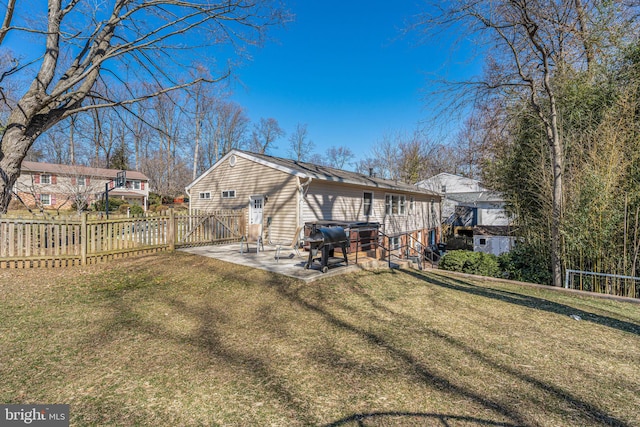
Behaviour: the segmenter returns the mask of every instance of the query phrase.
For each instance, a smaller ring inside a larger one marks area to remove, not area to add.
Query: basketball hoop
[[[118,172],[114,181],[105,182],[105,190],[104,194],[105,200],[105,211],[107,219],[109,219],[109,192],[111,189],[109,187],[110,182],[113,182],[114,186],[113,188],[124,188],[126,185],[126,171],[122,171]]]

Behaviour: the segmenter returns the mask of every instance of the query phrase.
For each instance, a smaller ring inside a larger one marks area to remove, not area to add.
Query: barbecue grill
[[[322,273],[327,273],[329,265],[335,265],[341,263],[348,264],[347,251],[348,240],[344,228],[340,227],[313,227],[308,237],[304,239],[309,248],[309,256],[304,268],[309,269],[315,262],[319,262]],[[338,246],[342,252],[342,257],[334,257],[334,250]]]

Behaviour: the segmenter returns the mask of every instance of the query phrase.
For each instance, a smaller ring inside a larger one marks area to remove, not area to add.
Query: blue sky
[[[284,0],[295,19],[283,28],[271,28],[270,39],[262,48],[248,49],[252,58],[234,70],[232,99],[245,108],[252,122],[257,123],[262,118],[275,118],[287,133],[269,154],[287,157],[289,149],[288,138],[298,123],[307,124],[309,137],[315,144],[315,152],[322,154],[331,146],[345,146],[351,149],[359,160],[369,156],[373,145],[386,134],[409,133],[421,127],[431,139],[440,142],[442,132],[429,121],[434,114],[427,102],[433,89],[429,79],[442,78],[460,80],[480,72],[476,62],[470,61],[467,47],[452,49],[452,42],[458,37],[451,34],[450,39],[426,40],[417,32],[404,33],[408,26],[426,7],[422,0],[400,0],[392,3],[387,0]],[[42,53],[29,47],[30,34],[10,35],[16,50],[27,57]],[[446,125],[449,135],[453,135],[459,123],[451,119]],[[46,9],[44,0],[35,0],[39,13],[44,14]],[[229,53],[222,49],[223,56]]]
[[[284,28],[270,33],[276,39],[253,53],[253,58],[236,71],[237,83],[233,85],[233,99],[245,108],[253,122],[270,117],[275,118],[289,135],[298,123],[307,124],[310,139],[316,144],[315,152],[323,153],[329,146],[347,146],[360,158],[368,157],[372,145],[386,133],[411,132],[418,127],[428,126],[432,113],[425,106],[431,89],[428,81],[436,76],[456,78],[479,71],[465,65],[463,57],[458,65],[446,40],[420,41],[421,35],[415,32],[403,35],[409,21],[422,11],[420,0],[403,0],[396,2],[376,0],[290,0],[286,3],[296,19]],[[288,136],[279,140],[271,154],[286,156],[289,144]]]

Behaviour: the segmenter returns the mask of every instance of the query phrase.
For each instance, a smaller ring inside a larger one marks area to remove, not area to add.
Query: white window
[[[86,178],[84,176],[81,176],[77,177],[77,185],[80,186],[85,186],[86,184]]]
[[[223,199],[228,198],[235,198],[236,196],[236,191],[234,190],[223,190],[222,193],[222,197]]]
[[[372,215],[373,193],[369,192],[364,192],[363,197],[363,215],[368,216]]]
[[[385,197],[385,213],[388,215],[395,215],[399,214],[404,215],[406,214],[406,196],[402,195],[394,194],[386,194]]]
[[[210,199],[211,197],[211,193],[209,192],[200,192],[199,194],[199,198],[202,199]]]
[[[399,236],[394,236],[396,237],[390,237],[389,240],[389,249],[392,250],[396,250],[400,248],[400,241]]]
[[[43,206],[47,206],[51,205],[51,198],[50,194],[40,194],[40,201]]]
[[[414,214],[415,212],[415,199],[412,195],[409,200],[409,214]]]
[[[133,185],[133,189],[140,190],[141,187],[140,182],[141,181],[132,181]]]
[[[43,184],[51,184],[51,175],[47,174],[41,174],[40,177],[40,183]]]

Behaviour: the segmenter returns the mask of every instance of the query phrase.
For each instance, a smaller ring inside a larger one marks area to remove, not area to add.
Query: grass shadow
[[[510,421],[502,422],[470,416],[419,412],[404,412],[400,411],[356,413],[328,424],[337,426],[355,423],[362,426],[366,422],[392,422],[393,418],[414,419],[422,423],[438,423],[445,426],[455,423],[495,426],[523,426],[534,425],[514,406],[458,384],[424,364],[417,356],[397,345],[377,331],[364,328],[342,319],[332,312],[331,301],[322,300],[318,302],[300,293],[309,286],[274,273],[258,273],[247,267],[236,269],[220,269],[218,264],[205,263],[197,268],[208,274],[215,275],[236,287],[249,288],[257,293],[268,288],[288,302],[318,316],[329,324],[380,348],[402,362],[407,372],[411,373],[419,380],[456,399],[463,398],[496,414],[496,418]],[[317,420],[309,411],[306,402],[291,384],[279,376],[267,355],[234,348],[225,342],[220,332],[221,328],[230,326],[224,307],[186,303],[181,298],[164,296],[161,289],[150,294],[154,298],[160,298],[178,312],[198,320],[199,329],[191,336],[187,337],[163,327],[161,323],[149,321],[140,317],[134,301],[123,297],[134,289],[131,283],[124,283],[121,291],[107,287],[104,297],[111,303],[112,315],[100,335],[108,340],[115,339],[119,331],[129,329],[194,347],[209,355],[212,363],[223,362],[238,369],[245,375],[260,379],[267,392],[298,417],[298,421],[308,425],[317,425]],[[500,371],[525,381],[559,399],[569,402],[582,417],[607,425],[626,426],[624,422],[573,396],[567,392],[491,359],[481,352],[447,335],[428,328],[428,332]],[[541,302],[551,304],[549,311],[574,314],[576,309],[542,299],[499,290],[482,288],[457,280],[449,284],[439,278],[434,285],[534,308]],[[404,322],[416,321],[409,316],[395,312],[369,295],[372,304],[377,304],[392,316],[402,317]],[[156,279],[155,271],[141,272],[139,279],[143,284]],[[430,277],[417,273],[407,272],[422,280],[431,281]],[[270,323],[275,318],[265,314]]]
[[[629,333],[640,335],[640,325],[606,316],[596,314],[573,307],[538,297],[523,295],[522,294],[475,285],[470,282],[449,277],[445,279],[441,276],[432,273],[424,272],[418,272],[407,270],[402,270],[403,273],[437,286],[478,296],[492,299],[529,308],[567,316],[574,315],[578,315],[583,320]]]
[[[457,348],[464,354],[471,354],[480,362],[516,379],[527,383],[541,390],[554,396],[558,399],[568,403],[577,410],[592,420],[614,426],[627,426],[628,424],[602,411],[591,404],[575,397],[568,392],[558,387],[550,385],[538,379],[512,368],[509,366],[491,359],[481,352],[446,334],[430,329],[425,332],[432,336],[445,342],[450,346]],[[403,318],[404,323],[409,324],[417,324],[420,320],[411,316],[396,312],[390,309],[369,295],[363,294],[371,306],[378,310],[382,310],[393,316]],[[524,296],[515,293],[519,298]],[[415,275],[411,272],[407,273]]]
[[[408,421],[414,421],[420,425],[424,425],[428,423],[435,426],[435,422],[443,426],[449,426],[452,421],[457,422],[465,423],[465,425],[490,426],[501,427],[519,427],[520,425],[516,424],[500,422],[469,416],[459,416],[448,414],[417,412],[387,411],[389,412],[374,412],[354,414],[325,425],[323,427],[338,427],[353,423],[359,426],[365,426],[365,422],[381,422],[390,421],[396,418],[402,418]]]
[[[431,385],[439,391],[467,399],[509,419],[513,420],[516,425],[527,426],[526,420],[514,410],[498,402],[455,384],[446,378],[432,371],[421,363],[416,357],[409,352],[395,347],[380,335],[357,327],[340,319],[330,312],[300,296],[298,290],[294,287],[281,286],[276,278],[271,283],[281,295],[292,303],[321,316],[328,323],[345,331],[356,335],[371,345],[377,346],[385,350],[401,361],[422,381]]]
[[[406,350],[395,347],[380,335],[360,328],[340,319],[319,305],[311,302],[300,296],[296,291],[292,292],[284,287],[280,287],[282,294],[293,302],[319,314],[332,324],[362,337],[371,344],[382,347],[414,370],[422,380],[433,385],[438,389],[471,400],[512,420],[516,424],[502,424],[492,421],[477,419],[478,425],[530,425],[515,411],[487,397],[453,383],[447,379],[433,372]],[[467,354],[471,354],[479,361],[499,371],[518,379],[554,396],[559,400],[567,403],[590,421],[612,426],[627,427],[627,423],[606,413],[589,403],[574,396],[561,388],[548,384],[538,379],[492,360],[477,350],[464,344],[457,340],[439,332],[429,329],[428,333]],[[478,289],[470,293],[481,296],[491,296],[510,303],[523,299],[527,303],[526,307],[536,308],[535,303],[536,298],[499,291],[485,293]],[[369,295],[360,294],[368,299],[371,306],[396,317],[409,317],[389,309]],[[373,414],[356,414],[330,425],[338,425],[367,418],[383,417],[386,412],[379,415]],[[564,314],[559,308],[564,307],[567,312],[576,313],[575,309],[561,304],[551,303],[555,309]],[[441,420],[438,416],[452,420],[456,417],[436,414],[426,414],[425,417]],[[454,290],[468,291],[461,286],[449,286],[445,283],[438,284]],[[414,324],[418,321],[410,317],[405,319],[405,323]],[[412,272],[407,273],[422,279],[426,278]]]

